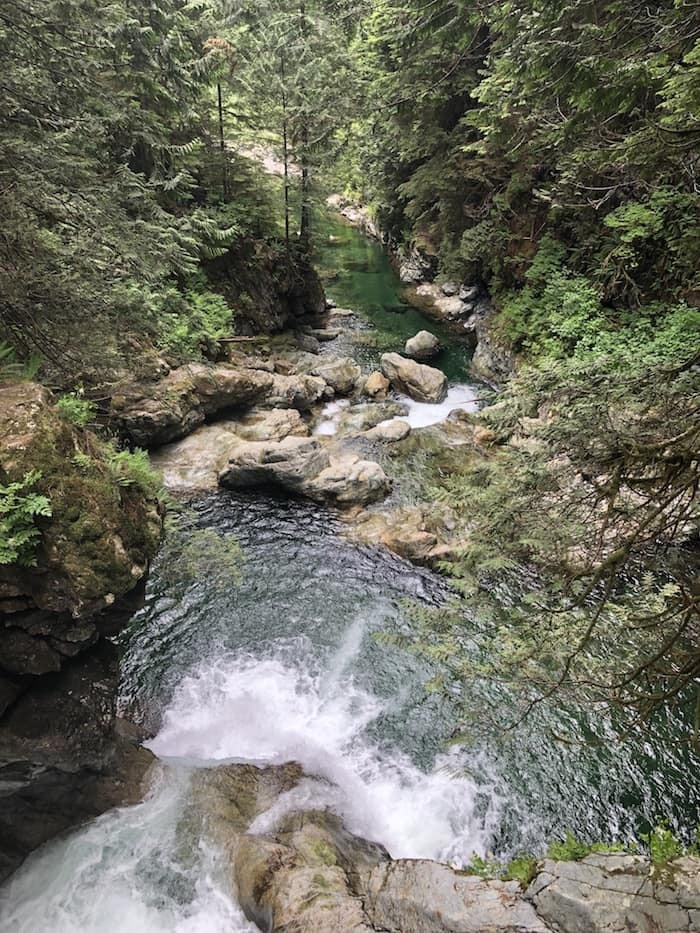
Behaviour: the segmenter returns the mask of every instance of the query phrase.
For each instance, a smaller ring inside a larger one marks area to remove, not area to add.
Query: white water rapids
[[[1,901],[4,931],[15,933],[147,933],[166,930],[181,933],[228,933],[256,929],[244,919],[227,884],[224,868],[205,840],[184,838],[181,826],[187,805],[187,790],[191,769],[233,759],[266,763],[301,762],[310,777],[278,800],[272,810],[257,819],[252,831],[269,832],[283,812],[327,805],[342,815],[349,830],[384,844],[394,857],[424,857],[464,863],[474,851],[483,853],[498,819],[498,798],[494,793],[486,815],[475,816],[476,784],[459,773],[457,757],[442,755],[427,774],[418,769],[402,751],[375,745],[366,732],[387,706],[354,683],[352,669],[367,630],[360,619],[350,626],[338,650],[324,665],[298,662],[311,645],[285,643],[265,658],[235,653],[205,663],[183,680],[164,715],[161,729],[149,745],[166,766],[145,803],[106,814],[81,830],[34,853],[6,888]]]

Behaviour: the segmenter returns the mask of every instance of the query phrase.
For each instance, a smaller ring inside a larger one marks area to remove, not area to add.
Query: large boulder
[[[548,933],[549,928],[540,920],[532,906],[523,900],[518,882],[487,881],[481,878],[457,873],[446,865],[426,860],[383,861],[370,869],[366,877],[364,905],[375,929],[393,933],[535,933]]]
[[[592,854],[578,862],[545,860],[526,895],[544,921],[560,933],[579,933],[584,930],[599,933],[616,930],[662,931],[666,933],[684,933],[700,931],[700,859],[687,857],[678,859],[664,868],[654,871],[646,858],[636,855],[614,854]]]
[[[403,393],[420,402],[437,403],[443,401],[447,394],[448,388],[447,378],[441,371],[405,358],[396,353],[391,353],[382,355],[381,362],[382,372],[396,390]]]
[[[111,420],[134,444],[146,448],[156,447],[185,436],[209,418],[225,410],[249,406],[274,389],[275,377],[268,372],[224,364],[191,364],[174,370],[158,382],[135,382],[123,385],[114,392],[111,403]]]
[[[361,368],[350,358],[338,358],[316,363],[310,370],[311,375],[319,377],[332,387],[336,395],[345,396],[351,395],[356,389],[361,376]]]
[[[309,497],[318,501],[342,506],[349,505],[365,505],[385,498],[391,490],[391,482],[379,464],[373,461],[364,460],[353,454],[344,454],[332,459],[331,464],[320,473],[312,482],[306,492]]]
[[[288,436],[281,441],[246,442],[241,440],[234,444],[229,453],[229,462],[219,475],[219,483],[228,488],[244,488],[273,487],[320,502],[342,506],[369,503],[387,495],[392,485],[379,465],[350,454],[331,456],[327,447],[315,437]]]
[[[321,401],[333,396],[333,392],[322,378],[305,374],[275,374],[271,386],[260,403],[261,407],[272,408],[293,408],[305,412],[310,410]]]
[[[389,381],[381,372],[375,371],[368,376],[363,387],[363,394],[373,399],[378,400],[386,398],[390,385]]]
[[[405,345],[405,355],[410,358],[420,361],[431,359],[440,353],[440,343],[437,337],[428,331],[422,330],[413,337],[408,340]]]

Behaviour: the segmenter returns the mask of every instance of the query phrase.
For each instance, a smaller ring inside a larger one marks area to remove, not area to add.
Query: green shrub
[[[548,858],[559,861],[578,861],[591,854],[598,853],[603,854],[607,853],[624,852],[625,848],[622,844],[601,842],[589,843],[584,842],[574,836],[571,832],[567,831],[564,840],[556,840],[551,842],[547,851]]]
[[[26,361],[22,361],[18,360],[15,350],[7,343],[0,341],[0,382],[6,381],[23,380],[32,380],[36,375],[41,365],[41,358],[37,355],[33,355]]]
[[[36,524],[37,518],[51,516],[52,512],[49,498],[36,492],[31,489],[42,476],[38,471],[30,471],[18,482],[0,485],[0,565],[9,565],[32,566],[36,563],[35,550],[41,533]]]
[[[108,448],[106,452],[108,466],[113,482],[122,487],[136,487],[149,499],[160,498],[162,490],[162,479],[159,473],[152,468],[147,452],[137,448],[133,453],[129,451],[118,451]]]
[[[164,305],[164,312],[160,324],[160,345],[164,351],[183,359],[200,357],[203,350],[214,345],[220,339],[231,334],[233,323],[233,311],[222,296],[202,287],[189,289],[184,293],[171,291]]]
[[[64,419],[73,424],[80,427],[86,427],[90,421],[94,419],[96,411],[96,406],[90,401],[84,398],[84,390],[80,387],[73,391],[61,396],[57,402],[57,408]]]
[[[650,856],[653,865],[658,867],[663,866],[687,853],[683,845],[674,834],[666,822],[662,820],[650,833],[642,835],[642,839],[649,846]]]

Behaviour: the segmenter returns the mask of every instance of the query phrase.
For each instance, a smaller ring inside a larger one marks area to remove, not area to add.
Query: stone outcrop
[[[537,915],[531,904],[524,900],[518,883],[484,879],[455,872],[446,865],[426,860],[382,861],[371,869],[365,879],[364,909],[371,918],[374,929],[395,933],[537,933],[548,933],[549,929]]]
[[[441,371],[405,358],[396,353],[383,354],[381,361],[382,372],[396,390],[405,394],[418,401],[437,403],[441,402],[447,394],[448,386],[447,378]]]
[[[315,326],[321,323],[326,310],[325,296],[321,282],[310,261],[296,253],[290,254],[259,240],[239,238],[226,254],[206,263],[207,279],[214,289],[220,292],[235,311],[237,328],[240,333],[267,334],[299,329],[304,326]]]
[[[37,471],[36,491],[49,496],[52,515],[39,520],[40,537],[32,561],[0,567],[0,878],[15,868],[29,852],[59,832],[122,802],[136,799],[151,758],[124,735],[116,718],[115,700],[117,685],[116,651],[101,638],[118,630],[137,606],[143,581],[160,540],[162,517],[157,501],[136,482],[119,484],[113,473],[113,452],[90,431],[70,425],[57,411],[50,393],[39,385],[24,382],[0,386],[0,482],[20,482],[29,471]]]
[[[545,860],[525,893],[517,882],[485,879],[430,860],[393,859],[381,845],[352,835],[333,812],[318,809],[294,810],[292,802],[299,787],[298,800],[314,800],[314,784],[321,790],[327,782],[304,774],[298,765],[259,768],[249,765],[228,765],[197,773],[194,785],[194,807],[207,835],[224,851],[230,879],[247,918],[271,933],[316,933],[335,930],[362,933],[612,933],[635,930],[643,933],[696,933],[700,928],[700,859],[686,857],[654,870],[642,856],[591,855],[576,863]]]
[[[225,410],[248,406],[274,390],[278,377],[261,369],[249,369],[227,364],[191,364],[174,370],[157,382],[138,382],[122,385],[114,392],[111,403],[111,421],[136,445],[146,448],[156,447],[185,436],[209,418]]]
[[[123,385],[114,392],[111,404],[111,419],[114,425],[136,445],[151,449],[184,437],[208,420],[231,410],[245,411],[256,404],[268,408],[292,408],[305,412],[334,393],[325,380],[313,375],[271,372],[274,367],[258,368],[227,364],[191,364],[174,370],[157,382],[139,382]]]
[[[440,350],[440,344],[438,338],[434,335],[426,330],[422,330],[406,342],[404,352],[407,357],[420,361],[428,360],[433,358],[439,354]]]
[[[321,502],[338,505],[365,504],[386,497],[391,487],[390,481],[378,464],[364,460],[353,454],[339,453],[331,455],[327,446],[316,438],[289,436],[280,441],[237,441],[230,450],[228,463],[219,475],[219,484],[229,488],[272,487]]]
[[[141,737],[133,726],[117,718],[118,658],[116,648],[103,641],[96,649],[68,664],[57,674],[40,679],[17,700],[0,722],[0,881],[16,869],[29,853],[58,834],[114,807],[140,802],[148,783],[150,772],[156,765],[153,755],[139,745]]]
[[[526,895],[544,921],[559,933],[631,931],[662,931],[666,933],[698,933],[700,929],[700,859],[684,857],[654,871],[642,856],[619,854],[592,854],[577,862],[544,861],[537,876],[528,889]]]
[[[434,273],[433,262],[427,255],[417,248],[399,250],[397,260],[400,280],[402,285],[418,285],[432,279]]]

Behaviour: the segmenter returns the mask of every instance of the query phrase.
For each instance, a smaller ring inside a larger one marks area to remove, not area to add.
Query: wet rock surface
[[[116,806],[135,803],[141,799],[155,760],[151,753],[139,746],[140,736],[132,726],[116,717],[116,697],[118,678],[118,659],[116,649],[103,642],[96,649],[68,664],[59,672],[42,678],[20,696],[0,722],[0,879],[4,879],[36,848],[61,832]]]
[[[394,388],[419,402],[438,403],[442,401],[447,394],[448,384],[446,376],[439,370],[403,357],[396,353],[383,354],[381,361],[382,372]]]
[[[195,779],[194,804],[209,836],[225,851],[229,875],[247,917],[264,930],[303,933],[332,930],[395,933],[611,933],[633,930],[648,933],[691,933],[698,930],[700,903],[700,859],[679,858],[659,874],[641,856],[595,855],[578,862],[541,862],[537,876],[525,893],[516,881],[487,880],[430,860],[393,860],[383,846],[350,834],[337,815],[322,809],[294,810],[293,791],[304,783],[324,781],[305,775],[299,765],[258,768],[251,765],[229,765],[199,773]]]
[[[0,386],[0,479],[19,482],[31,469],[41,474],[35,487],[50,498],[52,515],[42,519],[34,564],[0,566],[0,877],[6,876],[36,847],[58,833],[117,804],[139,797],[140,780],[152,759],[121,732],[115,709],[117,682],[116,652],[102,638],[123,626],[140,599],[140,588],[160,539],[162,520],[158,505],[135,486],[114,487],[109,479],[108,454],[94,435],[63,420],[50,393],[41,386],[26,382]]]

